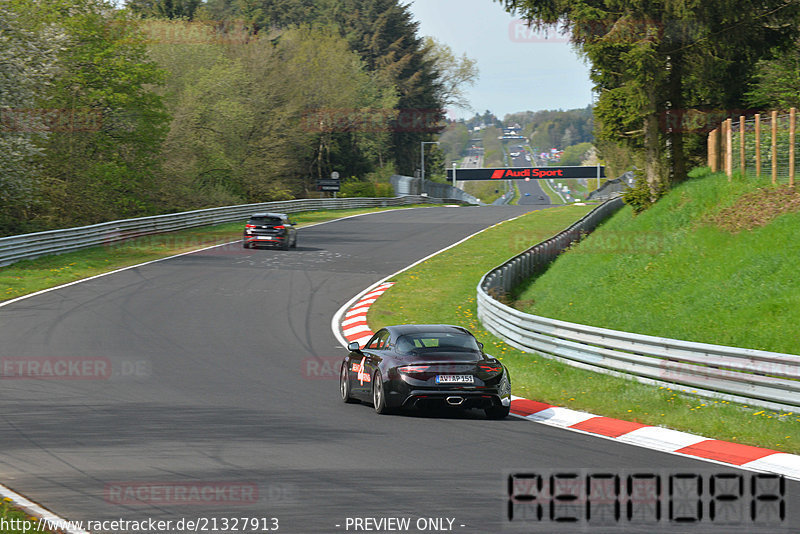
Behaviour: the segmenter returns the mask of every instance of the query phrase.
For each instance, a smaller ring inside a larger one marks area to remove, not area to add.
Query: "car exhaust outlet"
[[[461,405],[464,401],[464,397],[454,396],[450,396],[446,398],[446,400],[447,404],[451,406],[457,406]]]

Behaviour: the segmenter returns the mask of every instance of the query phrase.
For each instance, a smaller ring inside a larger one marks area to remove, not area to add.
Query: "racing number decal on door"
[[[360,363],[352,363],[352,371],[357,372],[357,378],[363,387],[364,382],[371,382],[371,376],[365,372],[365,357],[363,357]]]

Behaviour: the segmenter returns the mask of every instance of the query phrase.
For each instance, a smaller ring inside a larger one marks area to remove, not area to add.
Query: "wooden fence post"
[[[731,181],[732,175],[732,119],[728,118],[725,122],[726,122],[726,142],[725,165],[726,172],[729,181]]]
[[[777,111],[773,110],[771,114],[771,146],[772,168],[772,184],[776,184],[777,180],[777,122],[778,118],[777,115]]]
[[[796,126],[795,122],[796,116],[796,108],[792,107],[790,110],[789,145],[789,182],[790,186],[795,186],[795,146]]]
[[[760,127],[760,114],[755,114],[755,139],[756,161],[756,176],[760,178],[761,170],[761,158]]]
[[[717,172],[719,168],[719,154],[718,150],[719,140],[719,127],[709,132],[707,143],[707,147],[708,165],[712,172]]]
[[[743,176],[745,175],[746,165],[746,155],[745,151],[746,147],[745,140],[746,127],[744,115],[740,115],[739,122],[740,144],[740,171]]]
[[[719,143],[718,148],[718,167],[721,172],[726,172],[727,134],[727,120],[723,120],[720,125]]]

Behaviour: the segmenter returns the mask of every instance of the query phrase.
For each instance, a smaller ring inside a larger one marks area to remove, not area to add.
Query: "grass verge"
[[[504,183],[500,183],[497,181],[464,181],[464,191],[479,199],[486,204],[490,204],[502,196],[506,191]]]
[[[25,260],[0,268],[0,302],[42,290],[129,266],[236,240],[241,238],[244,221],[159,234],[150,235],[119,243],[112,243],[106,246],[98,246],[58,255],[45,256],[31,260]],[[347,216],[407,207],[409,206],[390,208],[373,208],[342,210],[329,210],[302,212],[290,215],[299,227]]]
[[[46,534],[51,534],[52,531],[46,529],[36,530],[38,526],[39,518],[30,516],[23,511],[13,506],[11,499],[3,498],[0,502],[0,520],[3,523],[1,532],[4,534],[23,534],[34,531]]]
[[[512,182],[514,189],[514,196],[509,204],[514,205],[518,205],[521,195],[517,181],[516,180]]]
[[[796,334],[800,318],[800,287],[796,282],[796,258],[800,257],[800,203],[795,195],[787,195],[767,181],[741,177],[730,183],[724,175],[698,172],[645,212],[635,217],[627,206],[567,254],[560,256],[549,270],[519,291],[515,308],[531,313],[578,323],[657,336],[800,355],[800,338]],[[560,287],[575,287],[574,297],[565,299]],[[784,212],[782,204],[794,211]]]
[[[494,267],[547,236],[557,233],[589,211],[591,206],[563,206],[535,212],[491,228],[460,245],[434,257],[395,277],[395,284],[370,309],[367,320],[373,329],[392,324],[417,323],[444,323],[461,325],[468,328],[484,343],[489,353],[502,359],[509,368],[513,379],[512,393],[527,398],[606,416],[671,428],[714,438],[800,454],[800,417],[790,413],[785,414],[679,393],[670,389],[644,385],[631,380],[587,371],[536,355],[521,352],[507,345],[487,332],[477,320],[476,287],[481,276]],[[577,298],[564,300],[575,302],[584,292],[574,279],[566,285],[552,289],[563,297],[572,295]]]
[[[547,180],[540,180],[539,182],[542,189],[549,198],[551,203],[555,205],[559,205],[564,203],[564,199],[559,196],[554,190]]]

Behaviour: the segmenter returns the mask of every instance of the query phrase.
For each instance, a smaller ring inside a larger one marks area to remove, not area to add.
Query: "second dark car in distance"
[[[243,235],[243,247],[247,248],[263,246],[280,247],[283,251],[297,246],[297,231],[294,224],[285,213],[255,213],[247,220]]]
[[[421,408],[439,406],[483,409],[488,418],[500,419],[509,415],[511,396],[511,381],[507,370],[501,362],[483,353],[483,347],[467,329],[450,325],[401,325],[382,328],[361,348],[356,341],[348,345],[349,353],[340,367],[340,396],[345,403],[361,401],[372,402],[377,413],[383,414],[402,408]]]

